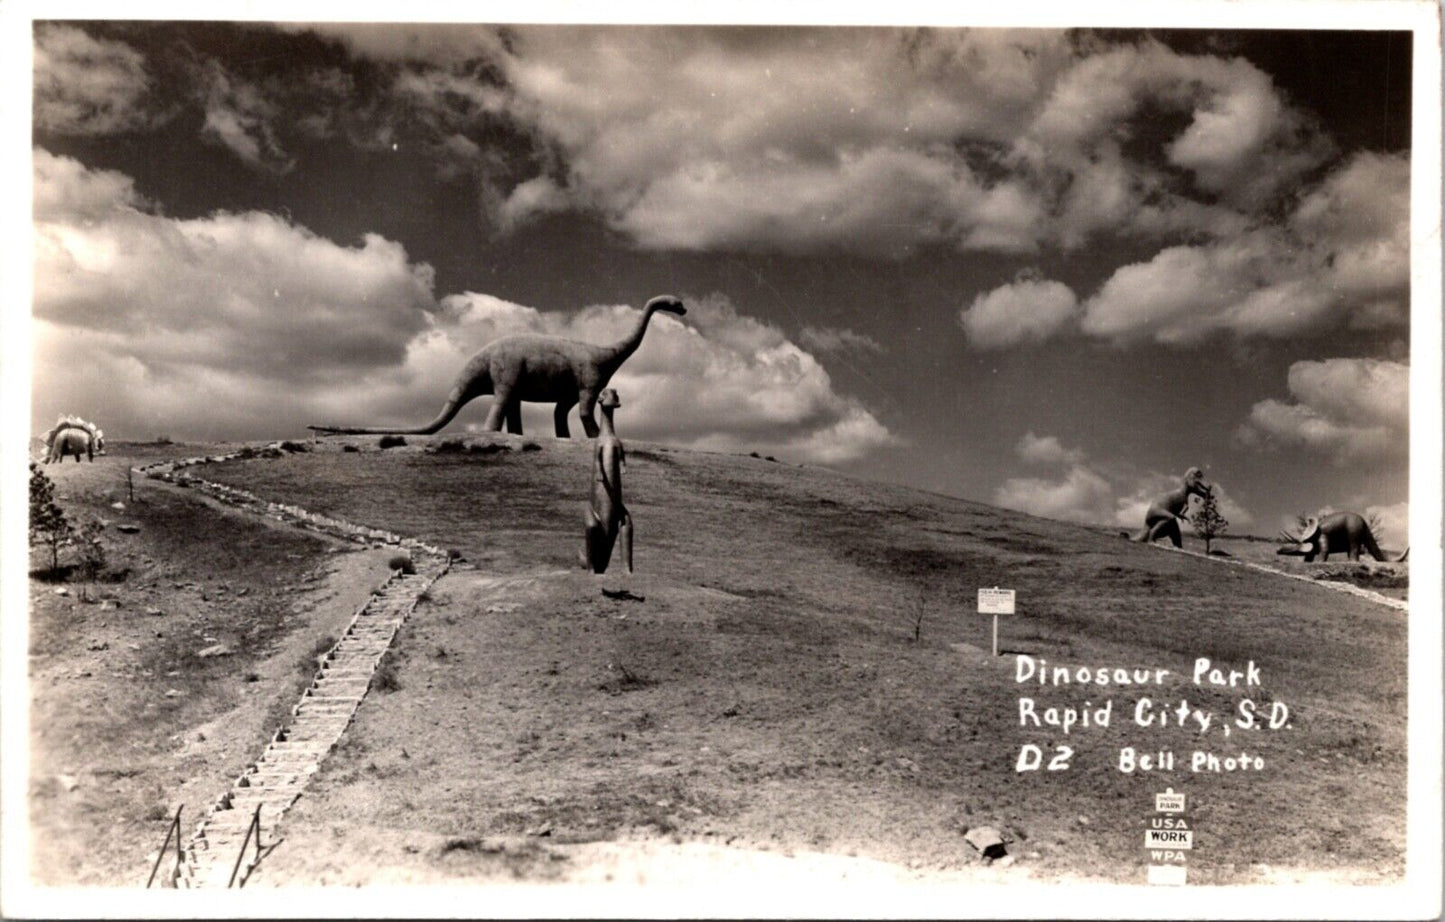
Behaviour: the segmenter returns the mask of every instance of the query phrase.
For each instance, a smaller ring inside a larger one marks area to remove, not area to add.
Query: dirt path
[[[135,458],[115,450],[93,464],[49,467],[67,512],[77,519],[105,518],[109,577],[90,587],[32,577],[30,588],[30,774],[31,878],[42,886],[141,886],[178,804],[187,824],[239,774],[309,681],[319,640],[332,645],[367,594],[387,573],[385,552],[330,553],[341,545],[203,503],[196,494],[138,478],[133,500],[125,487],[124,468]],[[137,525],[136,534],[120,533],[115,525]]]
[[[420,596],[449,568],[450,558],[437,547],[307,512],[299,507],[262,501],[245,491],[216,484],[182,473],[184,469],[235,457],[224,455],[161,461],[138,469],[148,477],[194,487],[217,501],[295,527],[307,528],[340,540],[385,541],[382,551],[405,551],[406,569],[396,569],[365,599],[335,644],[320,656],[314,679],[263,751],[204,814],[187,843],[177,842],[178,860],[167,882],[188,888],[229,886],[246,880],[256,865],[276,846],[280,821],[342,736],[368,690],[394,635],[415,607]]]

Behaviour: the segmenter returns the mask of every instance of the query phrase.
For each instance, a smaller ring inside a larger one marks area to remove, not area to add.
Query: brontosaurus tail
[[[314,425],[306,427],[321,435],[358,435],[365,434],[388,435],[427,435],[434,434],[450,422],[470,399],[458,390],[454,390],[435,419],[425,426],[413,428],[384,428],[321,426]]]

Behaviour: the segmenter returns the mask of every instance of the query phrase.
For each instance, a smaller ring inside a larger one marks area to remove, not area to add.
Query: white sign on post
[[[1015,614],[1015,590],[1007,589],[1001,589],[996,588],[979,588],[978,593],[978,612],[984,614]]]
[[[1165,792],[1156,794],[1156,812],[1161,812],[1173,814],[1183,812],[1185,808],[1185,794],[1173,792],[1172,787],[1168,787]]]
[[[1015,613],[1015,590],[994,588],[979,588],[978,593],[978,613],[993,615],[992,637],[993,641],[993,654],[996,658],[999,654],[998,643],[998,615],[1003,614],[1011,615]]]

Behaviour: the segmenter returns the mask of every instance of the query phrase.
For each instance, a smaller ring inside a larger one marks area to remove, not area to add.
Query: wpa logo
[[[1186,806],[1186,796],[1169,788],[1155,796],[1155,815],[1150,817],[1145,832],[1144,847],[1148,853],[1150,863],[1147,868],[1147,879],[1150,884],[1167,885],[1183,885],[1186,881],[1185,863],[1193,847],[1193,833],[1190,822],[1182,815]]]

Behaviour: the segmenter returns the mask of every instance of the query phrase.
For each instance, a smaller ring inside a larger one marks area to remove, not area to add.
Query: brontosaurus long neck
[[[636,326],[630,335],[608,347],[604,347],[599,363],[599,367],[609,373],[613,372],[638,349],[643,340],[652,316],[658,310],[654,304],[647,304]]]

